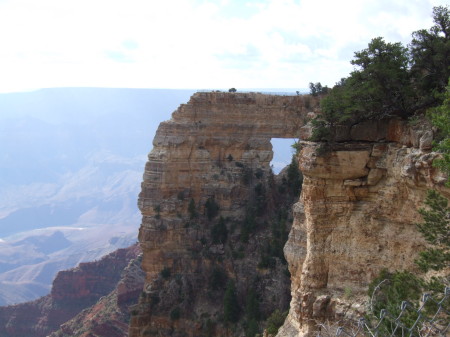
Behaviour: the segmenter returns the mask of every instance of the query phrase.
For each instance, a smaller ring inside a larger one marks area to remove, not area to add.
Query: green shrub
[[[224,297],[223,305],[224,309],[224,318],[225,322],[234,323],[238,322],[239,319],[240,309],[238,302],[236,289],[235,284],[233,280],[228,280],[227,286]]]
[[[426,208],[420,208],[419,211],[423,218],[424,222],[417,225],[418,229],[423,235],[426,240],[433,246],[419,253],[419,258],[414,262],[424,271],[428,271],[429,269],[440,270],[448,266],[450,262],[450,220],[449,216],[450,212],[450,208],[448,205],[448,200],[443,196],[434,190],[429,190],[425,202]]]
[[[259,300],[256,292],[254,288],[252,286],[247,293],[246,298],[245,314],[248,321],[254,320],[259,322],[260,316]]]
[[[370,300],[370,306],[371,314],[376,318],[380,317],[381,310],[386,309],[393,317],[398,317],[401,311],[400,305],[403,301],[407,301],[417,306],[421,295],[423,291],[424,282],[410,272],[402,271],[396,271],[392,273],[386,270],[382,270],[379,276],[370,283],[368,293]],[[419,315],[414,311],[405,311],[400,320],[401,323],[409,327],[413,325]],[[396,324],[388,320],[383,320],[380,329],[383,335],[390,335],[394,333],[393,328]],[[401,328],[398,332],[401,333]]]
[[[245,331],[245,336],[248,337],[255,337],[258,332],[259,332],[259,328],[258,323],[255,319],[250,319],[252,320],[247,321]]]
[[[176,320],[180,319],[181,315],[181,311],[179,307],[175,307],[170,313],[170,316],[171,320]]]
[[[225,220],[221,216],[219,220],[215,225],[212,226],[211,231],[211,235],[212,241],[215,245],[220,243],[225,244],[227,240],[228,232],[225,222]]]
[[[193,198],[191,198],[191,199],[188,206],[188,211],[191,220],[198,217],[198,214],[196,208],[196,204]]]
[[[156,219],[160,219],[161,206],[160,205],[156,205],[155,207],[154,205],[154,210],[156,213],[155,217]]]
[[[277,309],[268,317],[267,321],[267,325],[266,329],[268,334],[275,335],[277,334],[278,330],[283,324],[288,313],[287,311],[283,313],[281,312]]]
[[[208,220],[211,220],[218,215],[219,207],[219,206],[215,201],[214,197],[209,197],[211,198],[208,198],[205,204],[205,209]]]
[[[228,277],[224,269],[219,266],[214,266],[211,271],[208,282],[209,283],[209,287],[214,290],[219,290],[224,288],[227,282]]]
[[[242,177],[242,183],[247,186],[251,184],[253,176],[253,171],[251,168],[245,167],[243,168]]]
[[[165,279],[166,279],[170,278],[171,274],[171,269],[167,267],[165,267],[161,270],[160,275]]]

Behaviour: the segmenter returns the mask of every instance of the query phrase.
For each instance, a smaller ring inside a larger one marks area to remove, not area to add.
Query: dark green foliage
[[[258,168],[255,173],[255,177],[258,179],[261,179],[264,175],[264,171],[262,169]]]
[[[191,199],[188,206],[188,210],[190,217],[191,220],[198,217],[198,212],[197,214],[196,206],[195,202],[193,198],[191,198]]]
[[[296,156],[292,156],[291,162],[288,167],[287,174],[287,182],[290,190],[294,197],[298,197],[300,193],[303,180],[303,177],[299,169],[299,168]]]
[[[233,93],[237,91],[234,87],[232,89],[231,87],[228,91],[231,93]]]
[[[203,327],[204,332],[206,337],[211,337],[215,336],[215,324],[212,320],[208,318],[206,322]]]
[[[233,157],[230,153],[227,157],[227,160],[231,162],[232,160],[233,162]]]
[[[381,119],[393,116],[399,116],[403,118],[413,115],[416,111],[420,112],[424,109],[441,103],[450,74],[450,12],[448,7],[439,6],[433,9],[433,17],[435,25],[428,30],[420,30],[413,33],[413,40],[408,49],[398,43],[387,43],[380,37],[373,39],[366,49],[355,53],[355,58],[351,62],[356,68],[348,78],[343,79],[333,87],[329,94],[321,102],[322,114],[312,121],[313,129],[311,140],[320,141],[334,142],[340,125],[353,124],[366,119]]]
[[[393,317],[398,317],[401,311],[400,304],[404,301],[408,301],[413,304],[417,305],[423,290],[424,283],[416,276],[408,272],[395,271],[393,274],[384,269],[380,274],[369,286],[368,294],[371,299],[371,313],[376,317],[380,317],[380,313],[382,309],[386,309]],[[413,325],[417,318],[417,312],[413,311],[405,311],[401,318],[400,322],[408,327]],[[393,324],[387,320],[383,320],[381,328],[381,335],[391,335]],[[400,329],[397,333],[401,333]]]
[[[150,300],[150,304],[152,308],[157,305],[160,301],[160,297],[156,294],[152,294]]]
[[[175,307],[170,313],[170,316],[171,320],[178,320],[181,316],[181,311],[179,307]]]
[[[346,87],[351,88],[350,96],[353,102],[351,106],[347,107],[345,113],[349,113],[362,119],[369,118],[382,118],[395,115],[406,116],[411,106],[411,94],[410,77],[408,69],[408,50],[399,43],[386,43],[381,36],[372,40],[367,49],[355,53],[355,59],[350,62],[360,68],[354,71],[346,82]]]
[[[310,94],[313,96],[316,96],[326,94],[329,90],[330,89],[326,86],[323,87],[320,82],[315,83],[310,82],[309,85],[310,90]]]
[[[247,292],[246,299],[245,314],[248,321],[254,320],[259,322],[260,316],[259,302],[257,294],[254,288],[252,288]]]
[[[431,110],[430,114],[433,125],[438,128],[437,140],[433,149],[434,150],[440,152],[443,158],[437,159],[432,164],[437,167],[447,174],[447,186],[450,187],[450,79],[449,84],[446,88],[443,104]]]
[[[282,313],[277,309],[268,317],[267,321],[267,325],[266,329],[268,334],[272,335],[276,335],[278,331],[278,330],[283,324],[287,315],[287,312]]]
[[[422,215],[424,222],[417,225],[418,229],[424,236],[427,241],[433,246],[419,253],[419,258],[415,261],[423,271],[428,271],[429,269],[440,270],[449,265],[450,261],[450,208],[448,205],[448,200],[436,191],[430,190],[425,201],[426,209],[424,208],[419,209],[419,213]]]
[[[275,258],[265,251],[263,251],[261,255],[260,260],[258,264],[258,268],[265,269],[272,269],[276,267],[276,262]]]
[[[165,267],[161,270],[160,275],[165,279],[166,279],[170,278],[171,274],[171,269],[167,267]]]
[[[254,190],[255,194],[255,206],[256,214],[257,216],[261,216],[265,211],[266,206],[267,202],[266,189],[264,185],[261,183],[259,183],[255,186]]]
[[[372,40],[366,49],[355,53],[355,59],[350,62],[358,68],[346,79],[342,80],[332,89],[329,95],[322,100],[321,105],[323,113],[320,119],[314,122],[318,130],[314,133],[312,138],[319,140],[323,139],[334,142],[335,136],[335,127],[349,120],[358,121],[366,119],[379,119],[395,115],[406,116],[412,103],[412,94],[408,69],[408,50],[399,43],[387,43],[380,37]]]
[[[215,244],[225,244],[227,239],[228,234],[228,230],[226,226],[225,221],[221,216],[219,220],[215,225],[212,226],[211,230],[211,234],[212,242]]]
[[[211,271],[211,273],[209,277],[209,285],[211,289],[215,290],[219,290],[224,288],[227,282],[228,277],[225,271],[222,267],[218,266],[214,266]]]
[[[276,267],[277,259],[283,264],[287,263],[285,258],[283,249],[288,237],[289,232],[286,225],[287,221],[287,212],[284,210],[280,210],[277,215],[275,219],[272,220],[271,229],[271,235],[266,241],[261,250],[260,260],[258,264],[258,268],[267,269]]]
[[[247,322],[245,330],[245,336],[248,337],[255,337],[255,336],[259,331],[258,322],[254,319],[252,319],[248,321]]]
[[[227,286],[224,297],[223,305],[224,309],[224,318],[225,322],[230,323],[235,323],[239,320],[240,308],[238,302],[236,289],[235,284],[233,280],[228,280]]]
[[[422,105],[427,106],[439,103],[439,98],[433,94],[443,92],[450,76],[450,12],[448,7],[440,6],[433,8],[433,15],[434,25],[428,30],[422,29],[411,34],[413,38],[410,47],[412,62],[411,71],[413,75],[414,81],[420,96]]]
[[[208,198],[205,204],[205,209],[208,220],[211,220],[218,215],[219,210],[219,206],[215,201],[214,197],[209,197],[211,198]]]
[[[251,168],[245,167],[243,168],[242,177],[242,183],[247,186],[251,184],[253,176],[253,171]]]
[[[232,249],[232,255],[233,259],[241,259],[245,257],[245,249],[243,245],[240,245],[240,246],[237,251]]]
[[[256,227],[256,220],[255,211],[254,209],[249,207],[246,212],[246,215],[242,224],[240,239],[241,239],[241,242],[247,243],[249,239],[249,235],[255,231]]]
[[[160,205],[156,205],[154,208],[154,210],[156,213],[155,217],[156,219],[160,219],[160,213],[161,209]]]

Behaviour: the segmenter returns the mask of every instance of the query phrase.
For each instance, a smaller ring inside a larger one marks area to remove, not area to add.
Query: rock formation
[[[261,298],[278,298],[272,303],[268,299],[262,309],[266,316],[286,300],[285,291],[286,276],[280,264],[270,273],[257,267],[265,241],[270,237],[270,226],[264,224],[275,216],[275,207],[266,207],[273,210],[270,216],[262,210],[256,216],[256,224],[247,227],[257,227],[248,240],[243,238],[248,230],[245,223],[250,221],[249,208],[258,208],[257,202],[269,203],[272,193],[270,162],[272,158],[271,138],[293,138],[298,136],[308,114],[308,105],[314,103],[315,98],[302,96],[279,96],[254,93],[195,93],[188,103],[180,106],[169,121],[161,123],[157,131],[145,170],[139,202],[139,206],[143,216],[139,237],[143,253],[143,268],[146,273],[146,286],[136,315],[131,318],[130,337],[149,335],[165,335],[196,336],[202,335],[209,320],[216,326],[216,335],[223,328],[222,311],[223,284],[214,301],[208,299],[208,280],[216,267],[224,270],[226,278],[236,280],[241,307],[245,307],[245,295],[253,285],[255,277],[264,279],[263,285],[258,294]],[[168,294],[176,288],[172,280],[165,280],[161,275],[163,270],[177,276],[181,291],[186,292],[187,299],[180,299],[180,318],[169,320],[169,313],[176,308],[177,300]],[[217,222],[220,215],[225,220],[230,239],[226,245],[214,243],[210,229]],[[208,204],[218,208],[217,214],[211,218],[208,214],[211,210]],[[246,258],[233,258],[241,253]],[[162,300],[172,302],[163,305]],[[155,297],[159,303],[155,308]],[[285,197],[276,197],[281,201]]]
[[[140,294],[144,283],[144,274],[141,268],[141,257],[132,259],[122,272],[121,278],[112,292],[105,296],[102,296],[94,305],[81,311],[77,316],[61,325],[59,330],[49,335],[49,337],[71,337],[75,336],[86,337],[124,337],[128,335],[128,328],[130,316],[130,306],[135,305]]]
[[[141,250],[135,245],[125,249],[120,249],[95,262],[82,263],[76,268],[58,273],[53,283],[52,290],[50,294],[34,301],[0,308],[0,337],[44,337],[59,329],[60,325],[71,319],[83,310],[96,303],[101,297],[110,294],[116,287],[115,296],[117,306],[123,308],[122,319],[121,323],[125,332],[120,336],[125,336],[129,317],[128,306],[135,303],[142,289],[143,277],[134,282],[130,282],[130,273],[125,273],[125,279],[121,276],[124,270],[132,260],[136,259]],[[85,321],[82,325],[85,330],[88,325]],[[74,336],[74,334],[62,335],[56,336]],[[104,324],[104,327],[113,325]],[[114,307],[110,305],[109,311]],[[139,275],[138,271],[133,275]],[[135,262],[136,267],[139,262]],[[107,336],[115,336],[111,334]]]
[[[151,336],[198,336],[230,334],[220,317],[220,311],[206,297],[208,278],[214,266],[221,265],[227,277],[238,281],[238,293],[242,294],[253,284],[248,275],[261,278],[262,270],[255,270],[254,258],[242,263],[230,257],[234,251],[230,245],[215,244],[211,238],[211,226],[217,213],[227,220],[227,231],[237,230],[236,235],[242,237],[244,229],[234,224],[246,222],[249,202],[255,204],[257,184],[268,187],[270,178],[271,138],[307,138],[310,133],[308,121],[313,115],[311,107],[317,106],[316,98],[307,96],[278,96],[253,93],[231,93],[213,92],[194,94],[189,102],[174,112],[171,120],[160,124],[145,170],[139,204],[143,216],[139,237],[143,253],[143,268],[146,274],[146,286],[130,323],[130,337]],[[301,199],[293,208],[294,222],[284,252],[289,264],[292,297],[288,318],[277,336],[306,336],[315,331],[317,321],[341,319],[347,312],[358,315],[364,311],[363,303],[368,284],[382,268],[414,270],[414,254],[426,244],[413,226],[419,219],[416,209],[421,206],[428,188],[436,188],[449,197],[450,191],[442,186],[445,178],[431,166],[436,154],[431,152],[432,130],[426,123],[413,126],[404,121],[394,119],[360,124],[338,130],[337,143],[332,146],[302,141],[298,161],[305,178]],[[283,285],[278,262],[273,274],[263,280],[266,285],[260,294],[270,302],[270,289]],[[246,255],[258,249],[267,232],[253,232],[249,240],[251,248],[242,248]],[[209,219],[209,202],[220,210]],[[354,307],[343,295],[352,292]],[[213,329],[207,328],[212,318],[218,318]],[[272,311],[278,306],[267,304]],[[215,305],[222,300],[219,295]]]
[[[270,162],[272,158],[271,138],[294,138],[299,136],[299,127],[303,125],[307,114],[303,96],[277,96],[252,93],[244,94],[216,93],[196,93],[189,102],[173,113],[171,120],[161,123],[157,131],[145,170],[139,202],[139,206],[143,216],[139,239],[144,252],[143,265],[149,283],[165,267],[170,266],[174,272],[180,271],[184,272],[195,269],[195,265],[189,266],[184,263],[185,252],[196,244],[195,231],[187,230],[184,226],[189,219],[188,208],[190,200],[193,199],[198,209],[203,208],[207,200],[212,197],[220,205],[221,215],[235,217],[242,215],[248,199],[248,189],[242,181],[242,177],[249,172],[261,170],[266,174],[270,169]]]
[[[391,120],[390,121],[366,122],[355,126],[342,135],[342,142],[327,149],[320,148],[323,144],[302,141],[298,160],[304,179],[301,199],[295,206],[294,223],[284,250],[292,276],[291,283],[292,299],[289,316],[277,336],[304,336],[313,335],[319,322],[343,320],[345,315],[363,315],[368,284],[378,275],[381,269],[417,271],[414,262],[418,251],[423,250],[425,242],[414,225],[422,220],[416,209],[422,207],[428,188],[438,189],[445,196],[450,197],[450,190],[444,187],[445,177],[431,165],[438,154],[431,152],[432,128],[424,121],[412,127],[405,121]]]

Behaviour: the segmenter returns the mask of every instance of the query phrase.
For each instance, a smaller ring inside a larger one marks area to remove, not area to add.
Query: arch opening
[[[270,163],[274,174],[278,174],[283,168],[290,164],[292,157],[295,152],[294,148],[291,146],[299,139],[291,138],[272,138],[271,141],[272,147],[273,157]]]

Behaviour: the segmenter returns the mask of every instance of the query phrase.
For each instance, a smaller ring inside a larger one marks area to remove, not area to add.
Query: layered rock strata
[[[348,129],[343,142],[327,149],[321,148],[324,144],[301,142],[302,149],[298,157],[300,168],[305,177],[300,201],[295,205],[294,222],[289,238],[284,250],[292,276],[291,285],[292,298],[289,316],[277,336],[314,336],[320,323],[326,321],[340,321],[344,318],[364,313],[367,288],[369,283],[378,275],[381,269],[417,271],[414,262],[425,243],[414,225],[422,220],[417,211],[423,204],[428,189],[436,189],[449,198],[450,190],[444,187],[445,177],[431,165],[438,154],[431,152],[432,129],[425,123],[415,126],[398,120],[376,122],[366,122]]]
[[[173,114],[171,120],[161,123],[156,133],[146,166],[138,204],[143,216],[139,235],[139,239],[143,252],[143,267],[149,283],[164,267],[170,267],[175,272],[186,272],[195,270],[196,262],[184,258],[189,249],[195,248],[198,243],[195,231],[184,228],[190,217],[188,209],[191,198],[199,212],[203,212],[206,201],[213,197],[220,206],[222,216],[237,217],[242,215],[248,199],[249,190],[242,181],[242,177],[249,172],[260,170],[268,174],[272,157],[271,138],[297,138],[301,135],[299,130],[307,121],[308,111],[306,107],[305,96],[279,96],[254,93],[229,93],[213,92],[194,94],[188,103],[180,106]]]
[[[227,278],[236,280],[238,293],[242,294],[251,287],[254,277],[262,278],[260,294],[274,299],[273,303],[285,301],[285,286],[280,286],[287,280],[279,264],[275,275],[257,270],[259,252],[271,229],[263,229],[249,239],[249,243],[242,247],[239,237],[243,235],[241,227],[251,202],[255,197],[255,189],[259,185],[261,190],[269,191],[270,163],[273,155],[270,138],[298,138],[307,119],[310,106],[316,103],[318,99],[307,96],[279,96],[254,93],[195,93],[188,103],[180,106],[173,114],[171,120],[161,123],[157,131],[145,170],[139,202],[139,206],[143,216],[139,239],[143,252],[143,268],[147,275],[145,289],[136,314],[131,321],[130,336],[161,335],[199,336],[204,332],[200,318],[205,317],[216,322],[222,307],[222,293],[218,292],[215,301],[208,300],[208,277],[217,266],[224,270]],[[207,220],[208,202],[217,205],[219,215],[225,219],[230,235],[227,245],[214,244],[211,234],[211,227],[218,218]],[[165,279],[160,276],[163,270],[170,270],[172,277],[176,275],[185,298],[180,300],[181,317],[175,320],[168,318],[168,308],[177,303],[171,287],[179,287],[169,278]],[[265,311],[274,310],[274,304],[267,303]],[[220,334],[222,327],[216,326],[215,334]],[[238,259],[232,258],[233,254],[246,256]],[[231,250],[240,248],[240,253]],[[170,303],[165,304],[161,296]],[[156,306],[154,298],[159,298]]]
[[[121,323],[124,328],[125,332],[122,336],[126,335],[129,316],[127,305],[135,304],[142,288],[143,280],[138,285],[128,281],[125,287],[120,283],[123,270],[127,267],[131,260],[136,259],[141,249],[135,245],[125,249],[120,249],[95,262],[82,263],[76,268],[59,272],[55,278],[50,294],[34,301],[0,308],[0,336],[9,337],[44,337],[59,329],[62,324],[71,319],[83,310],[94,304],[103,296],[107,295],[116,288],[122,290],[117,292],[116,296],[119,302],[124,309],[125,315]]]
[[[71,337],[75,336],[84,337],[123,337],[128,336],[128,328],[130,317],[130,307],[136,304],[144,283],[144,274],[141,268],[141,255],[130,261],[123,271],[121,277],[114,290],[105,296],[103,296],[92,306],[83,310],[73,318],[60,326],[60,329],[52,333],[47,337]]]
[[[149,335],[202,336],[203,326],[195,318],[216,310],[197,301],[210,267],[220,261],[228,276],[237,280],[245,276],[245,268],[235,268],[234,260],[228,258],[224,246],[211,245],[208,222],[200,219],[205,216],[208,201],[213,200],[219,206],[221,215],[233,222],[245,218],[246,206],[253,197],[256,183],[268,184],[265,178],[255,181],[254,172],[266,177],[270,174],[269,164],[272,157],[270,138],[308,138],[311,130],[307,123],[314,114],[310,106],[317,106],[310,96],[279,96],[256,94],[212,92],[196,94],[173,114],[172,119],[159,126],[145,170],[139,204],[143,217],[139,238],[143,253],[143,267],[146,274],[145,289],[130,325],[130,337]],[[423,203],[428,188],[436,188],[449,197],[450,191],[442,186],[446,178],[431,166],[436,154],[431,151],[433,131],[426,123],[411,126],[406,121],[394,120],[370,121],[338,129],[334,146],[302,141],[298,163],[305,177],[301,199],[293,208],[294,222],[284,252],[289,264],[292,300],[288,317],[277,336],[307,336],[316,331],[318,322],[341,319],[350,312],[354,315],[363,314],[365,293],[369,282],[384,268],[414,270],[415,253],[426,245],[413,224],[421,219],[416,211]],[[187,293],[190,301],[178,298],[183,314],[170,318],[167,309],[155,309],[164,294],[177,304],[176,290]],[[223,255],[218,259],[204,259],[205,248],[209,253]],[[162,278],[163,270],[177,275],[174,280]],[[229,335],[229,331],[216,329],[215,335]],[[264,240],[262,234],[255,238],[253,249],[258,249],[257,240]],[[269,283],[272,290],[276,283]]]

